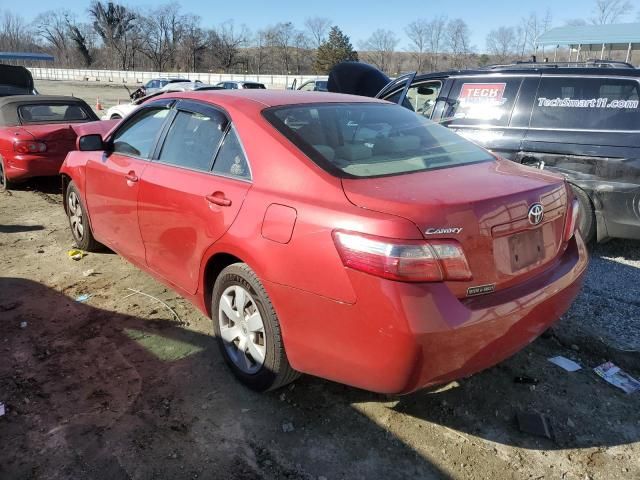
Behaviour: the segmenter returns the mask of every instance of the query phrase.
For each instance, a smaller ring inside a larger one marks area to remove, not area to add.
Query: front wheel
[[[65,200],[67,213],[73,237],[78,248],[87,251],[98,251],[102,245],[94,239],[87,214],[78,189],[72,180],[68,186]]]
[[[243,384],[256,391],[273,390],[294,381],[300,374],[291,368],[286,355],[278,319],[273,306],[262,284],[251,268],[243,263],[236,263],[225,268],[217,278],[213,288],[212,299],[212,313],[214,330],[222,355],[234,374]]]
[[[572,189],[579,203],[580,210],[578,220],[578,227],[586,244],[589,244],[594,238],[596,234],[596,222],[595,213],[592,201],[586,192],[578,187],[572,186]]]

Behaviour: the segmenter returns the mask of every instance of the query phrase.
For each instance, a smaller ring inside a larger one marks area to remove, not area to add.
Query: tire
[[[6,191],[11,189],[12,188],[14,184],[6,178],[6,173],[4,159],[1,155],[0,157],[0,192]]]
[[[592,201],[586,192],[578,187],[572,185],[573,191],[579,203],[580,209],[578,221],[578,227],[586,244],[590,243],[594,240],[596,233],[596,223],[595,212]]]
[[[222,270],[215,282],[212,294],[212,310],[213,328],[221,352],[227,364],[240,382],[253,390],[262,392],[279,388],[293,381],[300,376],[289,364],[284,347],[279,322],[273,306],[261,282],[249,266],[243,263],[235,263]],[[242,314],[238,313],[237,300],[243,300]]]
[[[74,182],[72,180],[68,185],[65,197],[65,204],[72,235],[78,248],[82,250],[92,252],[100,250],[102,245],[98,242],[94,238],[84,204],[81,196]]]

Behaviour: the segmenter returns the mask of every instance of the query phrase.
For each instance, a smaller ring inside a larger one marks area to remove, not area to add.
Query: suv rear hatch
[[[567,203],[567,191],[563,180],[558,176],[503,160],[492,162],[375,178],[342,179],[343,189],[349,201],[360,207],[403,217],[415,223],[427,240],[447,238],[457,240],[462,245],[473,277],[471,281],[447,282],[453,293],[460,298],[475,293],[474,287],[489,285],[488,291],[498,290],[518,284],[536,274],[557,256],[563,245],[563,235]],[[539,224],[533,225],[529,219],[529,208],[538,202],[544,207],[544,216]]]
[[[34,94],[34,82],[30,71],[24,67],[0,64],[0,97],[14,95],[27,95]]]

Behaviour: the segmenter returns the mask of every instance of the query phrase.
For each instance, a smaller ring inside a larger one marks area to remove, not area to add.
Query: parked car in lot
[[[315,79],[309,80],[301,84],[300,87],[296,87],[297,83],[297,79],[294,80],[290,88],[291,90],[312,91],[328,91],[327,85],[328,81],[328,77],[320,77]]]
[[[263,83],[247,81],[224,81],[216,84],[216,86],[221,87],[225,89],[266,89],[266,87]]]
[[[303,372],[379,392],[402,393],[466,376],[499,362],[524,347],[559,318],[578,294],[587,262],[586,248],[576,228],[578,205],[563,177],[503,160],[445,128],[399,106],[372,99],[323,92],[251,91],[173,92],[146,102],[105,136],[83,135],[62,166],[65,206],[74,240],[81,249],[94,250],[106,245],[183,295],[211,317],[221,351],[234,374],[249,387],[263,391],[284,385]]]
[[[175,82],[166,84],[165,86],[148,95],[134,99],[129,103],[115,105],[107,109],[105,113],[102,117],[102,120],[118,120],[124,118],[137,108],[142,103],[148,100],[164,93],[171,92],[198,91],[213,90],[220,90],[223,88],[199,82]]]
[[[69,150],[74,149],[77,135],[72,126],[81,123],[96,121],[99,119],[84,101],[75,97],[34,95],[13,95],[0,98],[0,190],[10,189],[11,184],[23,181],[32,177],[57,175],[60,167]]]
[[[0,64],[0,97],[15,95],[33,95],[37,94],[34,84],[33,78],[30,71],[26,67],[19,66]]]
[[[509,160],[562,174],[571,184],[581,206],[580,228],[585,238],[603,240],[613,237],[640,239],[640,71],[625,63],[596,61],[577,64],[523,63],[490,67],[476,70],[456,71],[402,77],[392,82],[372,67],[356,63],[341,64],[329,80],[329,90],[375,96],[403,105],[426,117],[442,124]]]

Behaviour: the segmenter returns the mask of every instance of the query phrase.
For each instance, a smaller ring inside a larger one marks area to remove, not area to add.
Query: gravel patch
[[[559,327],[578,330],[600,339],[609,346],[620,350],[633,351],[640,351],[640,242],[627,240],[614,240],[605,244],[598,245],[592,249],[590,263],[583,291],[564,318]]]

